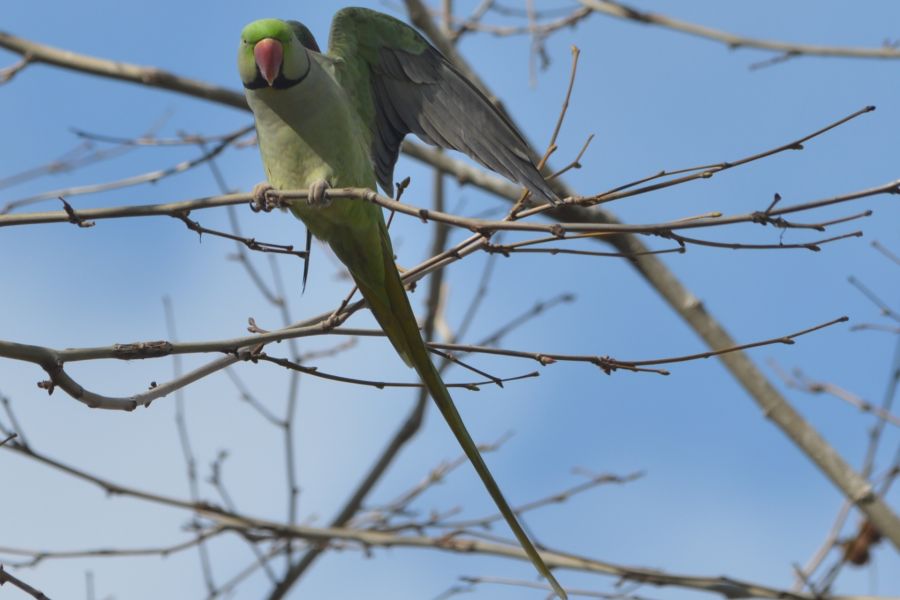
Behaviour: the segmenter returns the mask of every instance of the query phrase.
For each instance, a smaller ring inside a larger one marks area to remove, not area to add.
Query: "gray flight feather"
[[[379,52],[380,62],[373,66],[372,86],[376,108],[376,135],[373,141],[373,152],[378,182],[393,195],[393,172],[403,137],[408,133],[414,133],[430,144],[464,152],[482,165],[526,187],[539,199],[556,202],[558,198],[535,167],[528,153],[528,145],[512,123],[470,82],[462,75],[435,49],[429,45],[421,54],[415,54],[383,46]]]

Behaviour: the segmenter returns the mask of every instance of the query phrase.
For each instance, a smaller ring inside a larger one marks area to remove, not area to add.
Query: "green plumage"
[[[324,202],[325,187],[375,187],[377,182],[391,194],[393,170],[402,137],[413,131],[428,142],[463,151],[485,165],[525,185],[536,198],[554,202],[555,196],[532,164],[523,138],[479,91],[453,69],[415,30],[395,19],[367,9],[353,8],[339,11],[333,21],[328,54],[320,54],[310,32],[299,23],[268,19],[250,24],[243,30],[238,64],[248,101],[256,120],[260,149],[268,183],[277,189],[310,189],[311,203],[295,203],[292,210],[318,239],[325,240],[349,271],[375,317],[399,355],[415,369],[527,555],[561,598],[566,597],[512,512],[465,427],[419,333],[416,320],[393,260],[393,250],[381,209],[371,203],[355,201]]]

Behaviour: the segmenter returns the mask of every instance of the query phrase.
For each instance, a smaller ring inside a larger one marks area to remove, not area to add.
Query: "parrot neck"
[[[310,52],[310,72],[302,82],[287,89],[266,88],[255,90],[245,90],[248,103],[255,115],[260,148],[269,183],[279,189],[308,187],[312,183],[323,179],[333,186],[374,187],[374,174],[368,155],[368,131],[361,123],[343,89],[333,77],[331,65],[327,58]]]

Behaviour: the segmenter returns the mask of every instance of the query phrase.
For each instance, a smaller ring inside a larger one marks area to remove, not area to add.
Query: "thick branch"
[[[197,97],[238,108],[248,110],[243,94],[229,89],[182,77],[155,67],[141,66],[84,55],[31,41],[0,31],[0,47],[29,58],[30,63],[43,63],[95,75],[173,91],[193,97]]]
[[[609,0],[578,0],[585,6],[598,13],[644,24],[658,26],[700,37],[725,44],[731,49],[748,48],[777,52],[792,56],[797,55],[881,59],[900,59],[900,48],[887,45],[875,48],[845,47],[791,43],[779,41],[757,39],[738,35],[669,17],[661,14],[643,11],[623,3]]]
[[[0,586],[8,583],[9,584],[23,591],[37,600],[51,600],[44,593],[6,571],[4,569],[2,565],[0,565]]]

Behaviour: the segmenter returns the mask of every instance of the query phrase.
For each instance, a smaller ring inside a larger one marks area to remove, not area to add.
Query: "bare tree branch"
[[[557,362],[584,362],[592,364],[609,373],[618,369],[638,371],[650,366],[692,361],[773,344],[793,344],[796,338],[847,321],[848,317],[841,317],[825,323],[786,335],[718,350],[673,357],[645,360],[626,361],[606,356],[561,354],[554,353],[521,351],[481,346],[461,344],[431,343],[431,347],[455,351],[480,353],[532,359],[545,366]],[[667,376],[669,371],[654,371]]]
[[[40,591],[22,580],[17,578],[7,571],[0,564],[0,586],[8,583],[28,594],[37,600],[50,600],[50,598]]]
[[[863,412],[870,413],[892,425],[900,427],[900,416],[895,415],[867,401],[853,393],[833,383],[810,379],[800,369],[796,369],[789,375],[785,373],[780,373],[782,378],[789,387],[813,394],[826,394],[848,403]]]
[[[321,528],[299,525],[291,526],[274,521],[247,516],[202,502],[195,503],[115,483],[58,461],[17,443],[2,447],[101,488],[112,495],[129,497],[191,512],[195,512],[225,528],[248,531],[263,536],[267,534],[280,539],[293,538],[326,543],[331,540],[349,542],[365,548],[384,547],[422,548],[454,553],[479,554],[527,561],[524,551],[514,543],[488,542],[456,536],[435,537],[416,535],[399,535],[372,530],[361,530],[345,528]],[[578,555],[544,549],[539,552],[549,567],[570,569],[582,572],[609,575],[622,580],[706,591],[720,595],[726,599],[755,597],[776,600],[820,600],[812,594],[796,593],[751,582],[727,577],[709,577],[672,574],[658,570],[623,566]],[[864,596],[831,596],[829,600],[885,600]]]
[[[554,239],[564,239],[575,234],[639,234],[669,237],[673,231],[725,226],[743,223],[773,222],[776,217],[880,195],[900,193],[900,180],[894,180],[881,185],[849,193],[782,207],[767,212],[759,211],[728,216],[709,216],[681,219],[664,223],[634,224],[610,223],[595,219],[591,220],[577,219],[550,224],[518,221],[478,219],[423,208],[397,201],[364,188],[332,188],[325,192],[327,198],[333,200],[359,200],[374,203],[394,212],[414,217],[426,222],[435,221],[487,235],[500,231],[536,232],[551,234]],[[252,202],[253,194],[228,194],[180,202],[107,208],[0,215],[0,227],[19,226],[48,223],[71,222],[74,217],[81,221],[156,216],[170,216],[181,220],[185,212]],[[305,201],[309,195],[306,190],[273,190],[268,193],[269,198],[285,207],[289,207],[292,201]],[[576,209],[589,210],[577,206],[584,202],[592,203],[593,199],[573,198],[563,201],[557,211]],[[641,254],[648,256],[648,250],[641,250]],[[636,258],[639,254],[628,254]]]
[[[171,167],[142,174],[106,183],[54,190],[8,202],[0,208],[0,215],[6,214],[18,208],[50,199],[102,192],[148,183],[153,183],[170,176],[188,171],[215,158],[236,140],[252,131],[252,127],[245,127],[227,137],[210,149],[205,151],[199,156],[193,159],[181,162]]]
[[[780,41],[757,39],[738,35],[658,14],[640,10],[624,3],[608,0],[578,0],[585,6],[598,13],[643,24],[659,26],[722,43],[733,49],[750,48],[781,53],[785,55],[795,56],[799,55],[812,56],[889,59],[900,59],[900,48],[885,45],[877,48],[860,48],[788,43]]]
[[[155,67],[146,67],[84,55],[23,39],[5,32],[0,32],[0,47],[29,58],[32,64],[42,63],[118,80],[164,89],[246,110],[247,106],[243,94],[225,88],[178,76]]]
[[[486,584],[495,584],[533,589],[544,590],[549,592],[553,590],[541,582],[536,582],[498,577],[486,577],[488,576],[474,577],[469,576],[459,578],[471,587]],[[571,588],[567,588],[567,593],[572,597],[600,598],[606,600],[650,600],[644,596],[639,596],[629,592],[602,592],[585,589],[575,589]],[[463,593],[470,589],[458,590]]]
[[[28,560],[15,565],[19,568],[33,567],[44,561],[51,560],[90,558],[154,556],[167,557],[194,548],[200,543],[218,536],[230,530],[224,527],[214,527],[185,541],[165,546],[138,548],[100,548],[80,550],[59,551],[6,547],[0,547],[0,554],[27,557]]]

